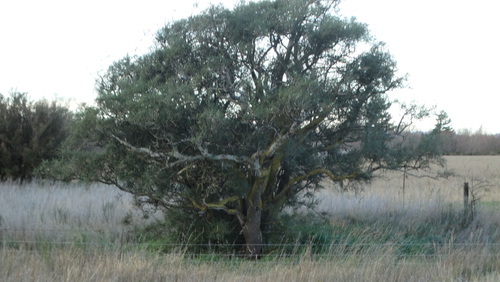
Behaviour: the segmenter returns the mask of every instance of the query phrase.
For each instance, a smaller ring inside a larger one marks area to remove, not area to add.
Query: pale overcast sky
[[[95,98],[95,79],[114,61],[128,55],[139,55],[145,53],[152,44],[154,33],[168,22],[195,14],[204,9],[211,3],[221,3],[232,8],[239,0],[217,0],[211,1],[189,0],[180,1],[152,0],[131,1],[107,0],[70,1],[64,0],[5,0],[0,2],[0,93],[7,95],[12,90],[28,92],[32,99],[63,97],[79,102],[89,102]],[[422,0],[418,1],[400,0],[344,0],[340,6],[340,15],[349,17],[354,16],[360,21],[368,24],[373,35],[379,40],[386,42],[388,48],[398,62],[400,71],[409,75],[409,89],[400,90],[395,97],[428,105],[436,105],[438,109],[447,111],[453,122],[453,128],[477,130],[482,126],[485,131],[491,133],[500,133],[500,87],[496,86],[500,79],[500,40],[497,35],[500,24],[500,3],[496,0]]]

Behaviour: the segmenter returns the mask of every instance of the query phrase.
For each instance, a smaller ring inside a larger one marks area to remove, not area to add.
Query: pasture
[[[317,212],[324,221],[320,227],[309,228],[306,215],[301,236],[320,233],[316,241],[327,247],[316,253],[313,245],[297,248],[291,256],[282,257],[279,251],[258,261],[222,258],[216,255],[193,259],[180,248],[173,252],[165,253],[151,248],[151,244],[141,243],[137,230],[161,217],[159,213],[147,216],[134,208],[131,196],[114,188],[102,185],[34,183],[25,185],[9,182],[0,184],[0,281],[413,281],[500,281],[500,156],[448,156],[447,169],[455,172],[453,176],[436,180],[425,176],[427,172],[418,172],[419,177],[410,174],[403,180],[403,172],[381,172],[372,183],[359,185],[356,191],[342,192],[332,187],[319,191]],[[463,222],[463,182],[469,183],[478,208],[471,223]]]

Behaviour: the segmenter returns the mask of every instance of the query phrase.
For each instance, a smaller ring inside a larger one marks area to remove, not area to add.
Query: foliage
[[[21,93],[13,92],[7,99],[0,94],[0,179],[4,180],[8,178],[24,180],[30,180],[34,175],[34,171],[43,160],[49,160],[56,157],[61,144],[69,134],[69,123],[71,119],[71,114],[69,110],[56,102],[40,101],[35,102],[29,101],[27,93]]]
[[[113,64],[99,82],[97,106],[87,108],[77,116],[77,125],[68,143],[65,157],[52,165],[52,172],[68,179],[76,178],[112,184],[135,195],[139,205],[155,205],[170,213],[181,211],[184,216],[178,225],[193,223],[200,230],[206,220],[211,228],[222,222],[233,238],[223,238],[222,242],[234,242],[243,235],[246,254],[258,255],[267,239],[264,231],[279,223],[279,214],[286,208],[303,204],[306,197],[321,187],[322,180],[327,177],[336,182],[369,180],[373,172],[382,169],[422,169],[440,158],[436,151],[409,149],[395,137],[402,133],[392,122],[388,110],[391,104],[385,93],[402,86],[404,78],[396,75],[396,64],[382,43],[372,41],[365,25],[353,19],[345,19],[333,13],[338,1],[296,0],[277,0],[241,4],[232,10],[214,6],[201,14],[169,24],[158,32],[153,51],[140,57],[127,57]],[[415,110],[410,116],[426,116]],[[365,49],[358,46],[372,46]]]

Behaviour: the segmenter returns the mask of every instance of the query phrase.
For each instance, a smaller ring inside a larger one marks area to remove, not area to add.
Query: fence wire
[[[245,257],[244,250],[248,245],[243,244],[217,243],[176,243],[154,242],[141,242],[128,239],[123,233],[117,232],[107,238],[98,230],[57,230],[27,229],[0,229],[0,254],[20,251],[36,253],[42,251],[62,249],[67,247],[75,249],[83,254],[93,254],[97,251],[103,251],[110,254],[122,255],[132,251],[152,251],[167,255],[178,255],[184,259],[195,260],[200,258],[217,259],[229,259]],[[264,253],[259,257],[270,259],[285,259],[299,260],[306,255],[316,260],[341,259],[352,257],[373,258],[378,258],[386,252],[401,258],[417,258],[440,259],[448,256],[454,252],[475,252],[484,257],[492,257],[500,259],[500,243],[492,242],[434,242],[430,243],[408,242],[348,242],[346,237],[345,241],[326,243],[268,243],[260,245],[252,245],[263,247]],[[34,234],[34,238],[24,239],[19,238],[27,234]],[[54,235],[62,233],[66,235],[59,238]],[[70,235],[74,235],[73,239],[69,239]]]

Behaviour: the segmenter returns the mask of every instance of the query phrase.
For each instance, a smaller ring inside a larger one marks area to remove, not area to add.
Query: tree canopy
[[[219,6],[213,6],[199,15],[171,23],[158,31],[152,51],[141,56],[124,58],[114,63],[98,82],[98,95],[96,107],[88,107],[77,116],[78,126],[73,130],[61,168],[66,177],[112,184],[137,196],[138,202],[152,204],[167,210],[183,210],[199,217],[221,212],[238,225],[248,255],[260,255],[265,240],[263,232],[286,206],[295,206],[306,192],[320,188],[326,177],[334,181],[366,181],[379,169],[424,168],[440,156],[427,145],[409,149],[396,136],[402,133],[398,124],[394,124],[388,111],[391,103],[385,93],[403,86],[404,78],[397,75],[396,63],[383,44],[372,39],[365,24],[335,14],[337,0],[275,0],[241,4],[230,10]]]

